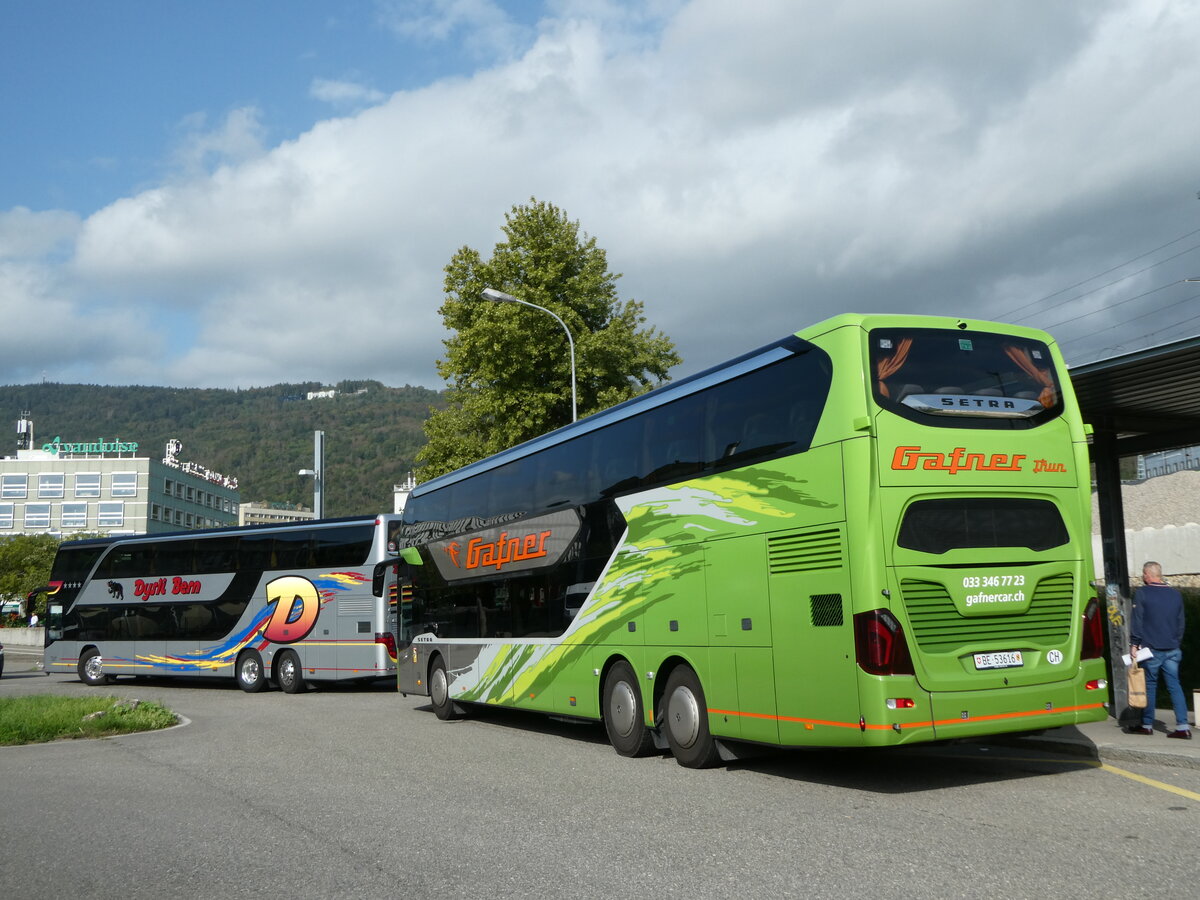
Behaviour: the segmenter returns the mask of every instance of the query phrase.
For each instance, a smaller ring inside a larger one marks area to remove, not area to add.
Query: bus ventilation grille
[[[773,536],[768,539],[769,572],[773,575],[835,569],[843,567],[843,555],[841,533],[839,528],[808,532],[795,532]]]
[[[1069,637],[1072,621],[1074,582],[1070,572],[1040,580],[1036,587],[1028,611],[1024,614],[963,617],[959,614],[945,586],[939,583],[913,580],[902,580],[901,587],[904,603],[918,646],[924,651],[934,653],[955,651],[984,642],[1003,641],[1018,645],[1022,643],[1047,644],[1061,643]]]
[[[818,627],[832,627],[844,625],[842,594],[822,594],[810,596],[812,625]]]
[[[340,599],[338,605],[338,616],[359,616],[372,614],[374,605],[374,598],[370,597],[363,598],[352,598]]]

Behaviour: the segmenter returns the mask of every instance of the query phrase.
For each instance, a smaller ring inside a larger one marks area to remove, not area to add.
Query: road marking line
[[[1200,793],[1177,787],[1102,763],[1097,763],[1097,767],[1105,771],[1114,773],[1144,784],[1170,792],[1195,801],[1200,801]]]
[[[1013,762],[1062,764],[1085,766],[1095,768],[1128,778],[1146,785],[1170,792],[1195,801],[1200,802],[1200,793],[1181,788],[1124,770],[1096,760],[1067,758],[995,756],[990,755],[970,756],[956,755],[955,758],[976,760],[985,759]]]

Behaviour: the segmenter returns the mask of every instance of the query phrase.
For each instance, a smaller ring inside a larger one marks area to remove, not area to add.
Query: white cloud
[[[359,377],[437,385],[432,363],[441,351],[442,267],[463,243],[489,254],[506,210],[532,196],[558,204],[607,250],[623,296],[645,300],[650,320],[677,340],[691,371],[840,311],[915,311],[993,318],[1192,227],[1200,125],[1190,113],[1200,86],[1197,2],[1017,3],[965,8],[951,0],[927,0],[902,15],[894,3],[661,3],[664,31],[646,33],[643,8],[610,3],[600,8],[563,1],[519,54],[473,74],[394,94],[353,115],[322,122],[294,140],[265,148],[259,114],[241,109],[214,130],[193,121],[180,154],[181,176],[107,206],[82,223],[68,276],[98,312],[115,298],[173,351],[154,362],[173,383],[219,385]],[[397,4],[395,27],[415,39],[442,40],[505,25],[494,3]],[[1068,340],[1113,326],[1107,313],[1063,329]],[[72,235],[71,221],[49,218],[37,225],[48,234]],[[329,99],[353,99],[357,85],[328,82]]]
[[[387,97],[383,92],[352,81],[321,79],[315,79],[310,88],[310,95],[316,99],[339,108],[357,108],[377,104]]]
[[[174,165],[187,177],[198,177],[213,168],[223,165],[237,164],[262,155],[265,131],[260,121],[261,113],[255,107],[243,107],[230,112],[223,123],[215,129],[209,129],[206,115],[197,112],[183,119],[179,127],[181,135],[174,156]]]
[[[442,43],[457,39],[478,58],[506,57],[513,54],[524,39],[525,29],[515,23],[499,4],[491,0],[387,0],[380,3],[380,21],[386,27],[402,38],[425,42]]]
[[[61,210],[35,212],[23,207],[16,207],[6,211],[0,209],[0,259],[36,259],[68,246],[80,229],[80,218],[76,214]]]

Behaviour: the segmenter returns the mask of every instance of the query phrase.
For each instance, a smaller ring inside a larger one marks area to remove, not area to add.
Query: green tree
[[[30,591],[46,585],[59,543],[57,539],[47,534],[32,534],[28,535],[14,535],[0,540],[0,597],[23,599]],[[38,612],[44,614],[45,594],[38,597]]]
[[[666,380],[668,370],[681,361],[670,338],[647,325],[641,302],[619,300],[615,283],[620,276],[609,271],[605,251],[558,207],[531,198],[529,205],[517,205],[505,216],[505,240],[497,244],[489,261],[470,247],[459,248],[445,268],[445,301],[439,310],[452,336],[445,341],[445,358],[438,361],[438,371],[448,384],[445,409],[433,410],[424,427],[428,442],[418,455],[422,479],[437,476],[571,422],[570,371],[567,336],[550,315],[518,305],[492,303],[480,298],[484,288],[491,287],[555,312],[570,330],[575,342],[579,415],[591,414],[637,395]]]

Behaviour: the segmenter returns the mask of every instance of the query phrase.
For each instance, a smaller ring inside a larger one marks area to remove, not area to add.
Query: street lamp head
[[[305,476],[311,476],[316,474],[315,470],[311,469],[302,469],[298,471],[298,475]]]
[[[510,303],[520,303],[522,302],[513,296],[489,287],[484,289],[481,294],[483,298],[493,302]]]

